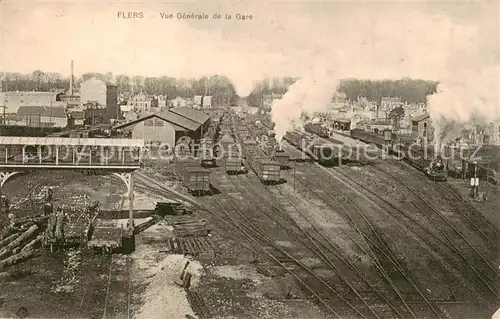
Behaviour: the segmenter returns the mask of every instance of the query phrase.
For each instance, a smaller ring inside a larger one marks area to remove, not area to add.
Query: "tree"
[[[31,75],[32,80],[35,84],[35,90],[38,91],[42,82],[43,78],[45,74],[40,70],[35,70]]]
[[[116,78],[116,82],[118,89],[119,92],[129,92],[130,90],[130,79],[128,76],[124,75],[117,75]]]
[[[405,111],[403,107],[402,106],[398,106],[390,111],[388,115],[388,118],[392,120],[394,124],[395,129],[398,130],[399,130],[400,126],[400,123],[403,118],[405,114]]]

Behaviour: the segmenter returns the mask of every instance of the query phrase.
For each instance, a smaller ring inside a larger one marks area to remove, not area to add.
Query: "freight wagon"
[[[280,165],[278,162],[269,160],[263,156],[256,154],[252,154],[248,157],[247,161],[250,167],[264,184],[275,184],[281,182],[280,169]]]
[[[276,139],[272,137],[271,136],[265,144],[264,144],[262,148],[264,152],[268,157],[277,162],[280,163],[281,168],[288,168],[288,164],[290,156],[289,154],[280,148],[280,146],[276,143]]]
[[[232,158],[230,157],[225,159],[225,170],[227,174],[236,174],[243,173],[246,171],[244,166],[240,158]]]
[[[210,175],[209,171],[201,167],[199,163],[195,159],[191,158],[175,158],[176,173],[180,178],[183,184],[188,190],[188,191],[194,195],[199,195],[207,193],[210,189]]]
[[[328,166],[341,165],[343,156],[343,146],[334,144],[326,144],[319,141],[316,141],[312,138],[306,135],[296,131],[291,132],[287,132],[284,138],[291,144],[303,152],[314,160],[320,164],[324,166]]]
[[[201,165],[205,167],[211,167],[215,166],[215,159],[213,153],[213,149],[214,147],[212,138],[205,138],[201,139],[199,147],[197,151],[198,154],[197,154],[201,161]]]
[[[329,137],[328,130],[319,124],[318,124],[309,123],[304,125],[304,130],[309,133],[317,135],[320,137],[327,138]]]
[[[202,195],[208,193],[210,190],[210,173],[207,169],[200,167],[185,167],[184,172],[183,182],[188,191],[194,195]]]
[[[244,154],[249,166],[255,173],[263,183],[268,184],[275,184],[281,181],[280,173],[281,167],[280,163],[270,160],[269,159],[257,145],[251,145],[251,146],[244,148]]]
[[[383,136],[372,132],[368,132],[360,129],[354,129],[350,131],[351,137],[358,140],[365,142],[365,143],[374,144],[382,148],[384,146],[392,146],[393,135],[390,130],[385,130]]]

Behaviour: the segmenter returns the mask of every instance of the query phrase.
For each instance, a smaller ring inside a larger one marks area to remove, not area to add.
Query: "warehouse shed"
[[[116,126],[115,129],[125,133],[134,139],[142,139],[147,143],[160,143],[164,145],[174,146],[182,138],[188,137],[196,142],[199,141],[202,135],[202,130],[207,124],[209,117],[198,111],[190,109],[189,111],[183,110],[177,113],[171,110],[148,114],[130,122]]]

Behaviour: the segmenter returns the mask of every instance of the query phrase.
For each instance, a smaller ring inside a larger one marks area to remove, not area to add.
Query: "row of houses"
[[[0,92],[0,106],[3,110],[3,115],[0,122],[12,125],[59,127],[87,125],[112,124],[117,120],[131,121],[145,114],[156,113],[168,107],[184,107],[189,106],[199,108],[211,108],[212,96],[196,96],[191,99],[176,98],[168,101],[166,96],[153,96],[142,93],[132,96],[121,94],[119,98],[117,85],[97,79],[90,79],[81,83],[78,96],[69,89],[70,95],[60,91],[46,92],[30,92],[16,91]],[[124,104],[123,96],[128,99]]]
[[[120,99],[123,112],[133,111],[139,114],[150,112],[155,112],[167,108],[190,107],[199,109],[204,108],[212,108],[212,96],[195,96],[192,98],[183,98],[179,96],[169,100],[166,95],[151,95],[141,92],[133,96],[127,96],[127,93],[121,95]]]

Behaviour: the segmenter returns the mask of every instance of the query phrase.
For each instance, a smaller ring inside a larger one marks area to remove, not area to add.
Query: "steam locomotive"
[[[362,141],[368,143],[374,144],[381,148],[388,147],[388,150],[398,158],[405,160],[428,176],[431,179],[437,181],[446,181],[448,173],[448,167],[447,162],[442,156],[434,154],[432,150],[422,148],[412,144],[407,141],[403,143],[394,144],[394,137],[389,131],[382,135],[357,129],[354,129],[350,131],[351,137]]]

